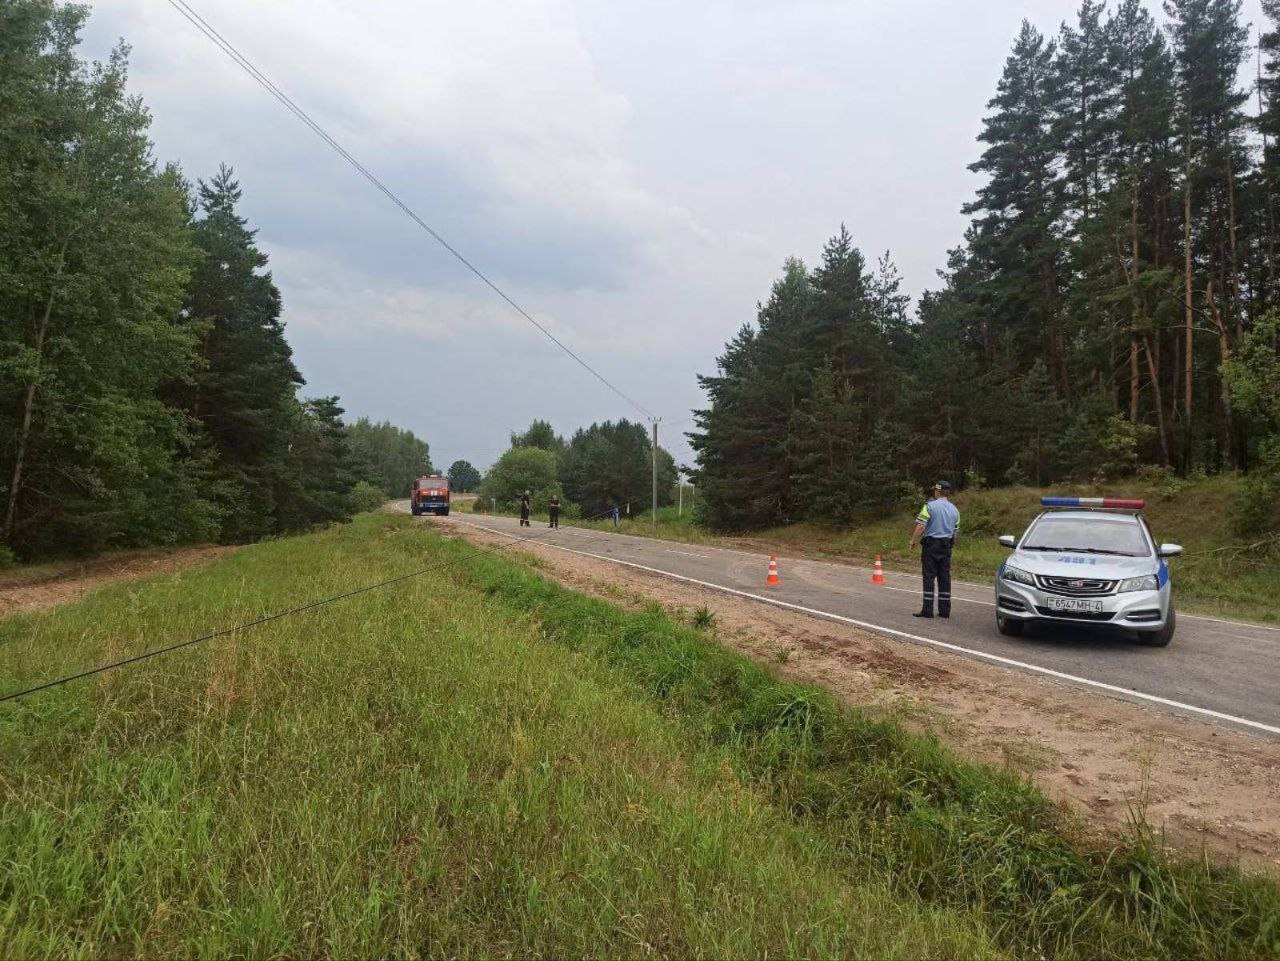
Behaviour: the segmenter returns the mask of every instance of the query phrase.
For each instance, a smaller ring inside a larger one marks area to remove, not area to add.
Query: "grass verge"
[[[740,773],[734,749],[699,740],[681,718],[668,716],[623,671],[587,653],[547,642],[538,619],[495,603],[469,578],[518,568],[384,515],[314,536],[260,544],[201,571],[102,592],[53,612],[0,620],[0,683],[5,690],[417,567],[436,573],[0,708],[0,957],[203,956],[746,956],[998,957],[980,918],[898,892],[887,877],[851,873],[829,836],[794,822]]]
[[[1199,862],[1169,862],[1147,830],[1110,847],[1084,840],[1044,797],[1013,773],[961,762],[937,743],[773,675],[656,610],[634,613],[556,586],[518,559],[490,555],[385,514],[316,536],[258,545],[201,571],[140,586],[113,588],[57,612],[0,620],[0,678],[5,688],[154,644],[419,566],[438,573],[0,709],[0,955],[505,955],[821,956],[1280,957],[1280,894],[1272,882]]]

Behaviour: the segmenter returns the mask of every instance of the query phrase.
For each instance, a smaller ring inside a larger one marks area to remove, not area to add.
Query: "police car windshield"
[[[1137,557],[1147,556],[1150,551],[1137,519],[1102,514],[1086,517],[1047,514],[1041,517],[1027,534],[1020,546],[1021,550],[1078,552]]]

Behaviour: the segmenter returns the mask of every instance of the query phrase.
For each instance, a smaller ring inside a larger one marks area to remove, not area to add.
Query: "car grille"
[[[1050,618],[1057,618],[1084,621],[1094,621],[1101,622],[1113,620],[1114,614],[1110,612],[1102,612],[1098,613],[1075,611],[1066,611],[1037,606],[1036,610],[1039,615]]]
[[[1036,579],[1039,587],[1048,592],[1064,596],[1077,597],[1099,597],[1112,594],[1117,584],[1116,580],[1110,580],[1061,576],[1053,576],[1037,575]]]

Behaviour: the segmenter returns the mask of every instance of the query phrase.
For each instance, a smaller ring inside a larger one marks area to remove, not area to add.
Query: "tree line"
[[[1277,196],[1280,192],[1280,0],[1263,0],[1267,22],[1255,50],[1236,0],[1165,0],[1162,26],[1140,0],[1122,0],[1113,7],[1087,0],[1053,38],[1023,21],[983,122],[980,157],[970,167],[986,179],[964,211],[972,218],[961,245],[950,252],[940,288],[923,294],[913,315],[888,255],[870,267],[842,227],[813,270],[791,259],[755,319],[728,344],[715,374],[700,378],[709,400],[690,439],[697,453],[705,519],[717,527],[745,527],[805,519],[846,520],[862,510],[885,508],[933,476],[1031,484],[1122,475],[1136,471],[1250,472],[1250,496],[1280,491],[1280,376],[1277,372]]]
[[[118,46],[104,63],[86,63],[76,53],[87,8],[43,0],[11,0],[0,5],[0,325],[0,552],[24,557],[181,541],[243,541],[348,517],[380,492],[396,497],[412,469],[430,470],[427,444],[389,425],[345,424],[337,397],[307,398],[283,330],[281,298],[251,228],[239,211],[240,187],[229,167],[192,185],[174,164],[158,165],[148,138],[150,118],[140,99],[127,93],[127,46]]]
[[[479,489],[482,499],[495,499],[501,509],[514,510],[523,491],[531,492],[535,509],[543,511],[552,496],[561,497],[569,516],[600,517],[615,506],[621,510],[646,511],[652,502],[653,446],[646,425],[624,420],[596,423],[576,431],[568,440],[556,433],[550,422],[535,419],[524,432],[511,434],[510,447],[487,472]],[[678,471],[671,455],[659,446],[657,453],[659,507],[671,504]]]

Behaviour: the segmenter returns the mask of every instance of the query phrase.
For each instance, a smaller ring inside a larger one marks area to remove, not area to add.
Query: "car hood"
[[[1126,557],[1065,552],[1016,551],[1009,560],[1018,567],[1032,574],[1050,576],[1076,576],[1084,578],[1119,579],[1158,573],[1158,560],[1152,557]]]

